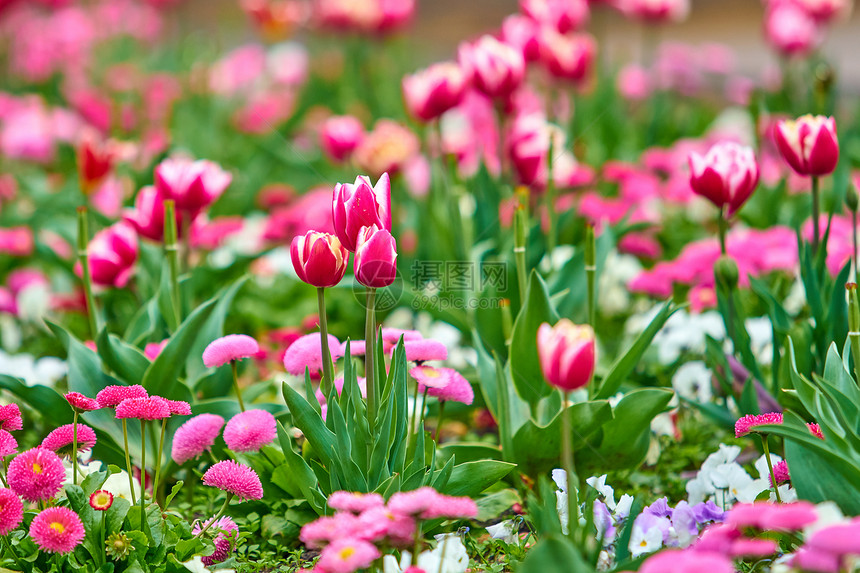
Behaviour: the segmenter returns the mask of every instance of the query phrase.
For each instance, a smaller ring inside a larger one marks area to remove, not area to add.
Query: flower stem
[[[245,406],[243,400],[238,382],[237,360],[231,360],[231,368],[234,388],[241,411],[244,412],[245,410]]]
[[[73,473],[73,484],[77,484],[77,465],[78,460],[77,443],[77,430],[78,410],[74,408],[73,421],[73,447],[72,451]]]
[[[7,551],[10,553],[16,564],[21,570],[23,572],[29,570],[23,564],[20,560],[17,554],[9,541],[8,536],[2,536],[3,542],[6,547]]]
[[[173,200],[164,200],[164,248],[168,263],[170,276],[171,286],[170,294],[172,311],[177,328],[181,321],[181,312],[180,293],[178,276],[179,272],[178,257],[177,234],[177,230],[175,214],[175,205]]]
[[[208,521],[197,535],[195,535],[193,539],[197,539],[201,537],[212,525],[220,519],[225,512],[229,504],[234,496],[235,494],[229,493],[223,505],[218,513],[215,517]]]
[[[776,481],[771,458],[770,457],[768,442],[766,434],[759,434],[761,439],[770,477],[771,482],[775,495],[777,503],[781,503],[780,495],[778,491],[778,485]]]
[[[718,215],[718,231],[720,247],[722,255],[727,255],[727,237],[728,223],[724,208],[721,208]]]
[[[145,422],[142,418],[140,421],[141,431],[141,445],[142,449],[141,466],[141,487],[140,508],[141,512],[140,525],[140,530],[144,532],[145,512],[145,500],[146,482],[145,484],[146,477],[145,473],[146,471],[145,467],[146,455],[146,441]]]
[[[77,208],[78,220],[78,239],[77,243],[78,251],[78,258],[82,273],[82,280],[87,308],[87,312],[92,339],[96,340],[99,332],[98,315],[92,288],[92,279],[88,259],[88,254],[87,249],[89,240],[88,225],[88,210],[86,206],[82,206]]]
[[[439,406],[439,413],[437,419],[437,425],[435,431],[434,437],[434,441],[438,443],[439,438],[442,425],[443,418],[446,401],[440,399]]]
[[[410,417],[407,435],[407,450],[411,447],[413,435],[417,432],[416,427],[418,412],[418,403],[419,385],[416,381],[413,399],[413,409],[411,417]]]
[[[367,414],[369,427],[372,435],[376,420],[378,392],[375,368],[376,348],[376,328],[375,307],[376,289],[368,286],[367,293],[365,339],[366,348],[365,359],[366,364],[365,369],[367,388],[367,397],[368,409]]]
[[[554,154],[555,152],[553,138],[550,136],[550,142],[547,154],[547,179],[545,195],[547,213],[549,226],[547,236],[547,253],[549,256],[550,263],[552,263],[552,256],[556,246],[556,236],[557,216],[555,208],[555,202],[556,192],[553,174]],[[551,95],[550,110],[555,100]]]
[[[854,277],[855,283],[858,279],[858,246],[857,215],[857,210],[852,211],[852,227],[853,249]]]
[[[566,474],[567,488],[568,532],[569,539],[574,542],[574,523],[578,524],[578,497],[576,481],[574,475],[574,462],[572,444],[572,429],[568,405],[570,392],[564,392],[561,416],[562,444],[562,463]]]
[[[514,217],[514,252],[517,274],[520,302],[521,307],[525,304],[525,299],[527,287],[526,253],[527,231],[527,221],[528,213],[521,196],[521,201],[516,209]]]
[[[163,449],[167,418],[163,418],[162,421],[158,450],[158,455],[156,459],[156,467],[155,478],[153,484],[153,496],[158,504],[158,496],[160,481],[160,477],[162,462]]]
[[[101,511],[101,517],[100,540],[100,547],[101,551],[99,553],[101,565],[106,562],[105,542],[106,532],[106,511]]]
[[[813,255],[816,255],[818,250],[820,239],[820,225],[819,184],[819,178],[813,175],[811,178],[812,200],[813,237],[812,243]]]
[[[132,468],[130,460],[128,441],[127,422],[125,418],[122,419],[122,424],[124,443],[126,461],[130,490],[131,500],[135,499]]]
[[[596,256],[596,247],[594,229],[589,223],[586,227],[585,260],[585,268],[587,280],[587,302],[588,322],[592,329],[596,327],[595,320]]]
[[[333,365],[329,346],[325,299],[325,288],[319,287],[317,290],[321,347],[323,368],[323,377],[322,384],[323,392],[327,399],[333,383]]]

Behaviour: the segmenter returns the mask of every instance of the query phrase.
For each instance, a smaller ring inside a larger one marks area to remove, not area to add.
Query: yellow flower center
[[[352,547],[346,547],[339,552],[339,555],[342,560],[346,560],[352,556],[355,553],[355,549]]]
[[[40,464],[36,462],[34,462],[32,466],[33,473],[40,474],[42,473],[42,468]]]
[[[58,533],[61,534],[65,532],[65,528],[61,523],[57,522],[52,522],[49,527]]]

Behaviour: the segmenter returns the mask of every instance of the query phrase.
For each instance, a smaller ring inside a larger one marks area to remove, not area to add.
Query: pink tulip
[[[88,246],[87,251],[93,284],[105,286],[124,287],[133,273],[135,263],[138,257],[137,235],[133,227],[127,223],[119,222],[97,233]],[[76,265],[76,273],[80,276],[81,272],[80,265]]]
[[[367,176],[359,176],[353,184],[339,184],[334,188],[332,207],[332,218],[335,229],[335,233],[341,244],[349,251],[356,252],[362,228],[375,226],[379,228],[391,232],[391,197],[390,180],[387,174],[383,174],[374,187]]]
[[[412,75],[405,76],[402,83],[403,94],[406,106],[411,115],[422,121],[431,121],[439,117],[443,113],[456,106],[462,101],[467,85],[467,79],[460,67],[455,62],[443,62],[432,65],[427,68]]]
[[[520,0],[519,4],[521,12],[542,26],[548,26],[562,34],[582,28],[587,22],[589,17],[589,8],[587,0]]]
[[[323,150],[333,161],[340,162],[347,158],[359,144],[366,134],[361,122],[353,116],[331,116],[323,124],[320,131],[320,144]]]
[[[86,194],[93,192],[111,171],[117,155],[113,145],[108,142],[99,142],[95,136],[90,133],[82,137],[77,147],[78,170],[82,191]]]
[[[461,45],[458,51],[459,62],[465,73],[472,81],[475,88],[491,97],[504,97],[510,94],[523,82],[525,73],[525,60],[521,51],[498,40],[491,36],[485,35],[473,43],[465,43]]]
[[[712,146],[705,156],[692,152],[689,157],[690,171],[690,185],[695,193],[706,198],[719,208],[728,207],[728,215],[730,216],[739,209],[752,193],[758,183],[759,171],[753,150],[733,142],[722,142]]]
[[[628,64],[620,70],[616,82],[618,91],[624,98],[630,101],[641,101],[646,99],[650,96],[652,88],[652,82],[647,71],[639,65],[633,64]]]
[[[375,225],[370,227],[362,227],[358,236],[358,242],[355,252],[355,276],[357,281],[363,285],[372,288],[380,288],[391,285],[395,280],[397,272],[396,261],[397,257],[396,242],[388,230],[379,228]]]
[[[33,232],[29,227],[23,226],[18,227],[4,228],[0,228],[0,253],[7,255],[20,257],[27,256],[33,253],[35,246]]]
[[[537,335],[538,354],[543,373],[548,383],[567,392],[586,386],[591,381],[595,364],[595,337],[592,328],[587,325],[577,325],[567,319],[562,319],[554,326],[544,323],[540,325]]]
[[[630,17],[649,22],[683,21],[687,16],[690,8],[690,4],[689,0],[618,0],[616,4],[620,11],[624,14]]]
[[[163,240],[164,232],[164,198],[154,186],[146,186],[139,191],[135,200],[135,209],[126,209],[123,214],[123,220],[130,224],[142,236],[154,241],[159,242]],[[176,211],[177,229],[179,234],[183,233],[181,213]]]
[[[534,20],[525,16],[517,14],[513,14],[505,18],[502,23],[500,36],[504,43],[514,47],[521,51],[526,61],[528,62],[537,60],[539,56],[538,49],[537,37],[539,26]]]
[[[764,25],[764,31],[767,42],[783,55],[804,57],[810,54],[818,45],[821,41],[822,35],[818,25],[813,17],[806,11],[792,2],[776,2],[766,10]]]
[[[839,17],[847,16],[851,11],[853,2],[850,0],[795,0],[795,2],[817,21],[823,23],[828,23],[829,21]]]
[[[375,125],[373,130],[360,141],[353,154],[353,160],[358,168],[372,175],[380,176],[384,173],[394,173],[400,171],[420,150],[420,143],[416,135],[404,125],[389,119],[380,119]]]
[[[839,145],[837,137],[835,120],[831,117],[808,114],[794,120],[784,120],[779,122],[774,133],[774,138],[781,155],[798,175],[819,176],[832,173],[838,163],[839,153]]]
[[[192,221],[198,214],[216,200],[221,195],[232,180],[232,175],[213,162],[205,160],[194,161],[184,158],[168,158],[161,162],[155,169],[155,187],[164,199],[174,199],[177,211],[184,214]]]
[[[290,250],[293,266],[299,278],[303,281],[318,288],[334,287],[342,280],[349,262],[349,252],[334,235],[309,230],[305,235],[296,236],[292,241]]]
[[[586,34],[563,35],[551,29],[545,28],[540,33],[538,37],[540,61],[553,77],[581,83],[588,75],[593,64],[596,48],[596,43],[590,35]]]

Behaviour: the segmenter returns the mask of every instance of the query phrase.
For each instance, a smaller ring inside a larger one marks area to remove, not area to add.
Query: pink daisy
[[[224,561],[229,557],[234,548],[234,543],[238,534],[238,527],[232,518],[228,516],[219,518],[206,532],[215,534],[213,541],[215,549],[211,555],[202,557],[202,562],[207,567]],[[202,524],[196,523],[192,531],[195,536],[210,524],[214,518],[214,516]]]
[[[65,469],[59,456],[51,451],[40,447],[36,447],[21,453],[10,461],[7,476],[7,483],[12,490],[26,500],[31,502],[46,501],[52,499],[60,490],[65,477]]]
[[[237,414],[227,422],[223,436],[228,448],[234,451],[241,452],[258,451],[261,447],[270,443],[274,440],[277,434],[276,423],[274,416],[265,410],[255,409]]]
[[[351,356],[362,356],[366,355],[366,340],[349,340],[350,352]],[[345,355],[347,342],[342,343],[341,355]]]
[[[71,553],[83,539],[85,535],[85,529],[78,515],[71,509],[64,507],[51,507],[38,514],[31,523],[29,532],[37,546],[44,551],[52,553]]]
[[[115,416],[118,419],[161,420],[171,415],[170,407],[165,399],[158,396],[152,396],[143,398],[129,398],[122,401],[116,406]]]
[[[808,423],[807,425],[811,433],[817,437],[824,440],[825,438],[820,428],[819,424],[813,423]]]
[[[14,403],[0,406],[0,429],[8,431],[12,431],[21,430],[23,427],[23,421],[19,406]]]
[[[225,460],[217,463],[209,468],[205,473],[202,480],[205,485],[217,488],[234,495],[243,500],[252,499],[261,499],[263,495],[263,489],[259,477],[255,471],[251,468],[231,460]]]
[[[109,491],[105,490],[98,490],[90,494],[89,503],[92,508],[97,511],[106,511],[112,506],[114,498],[113,494]]]
[[[393,347],[397,344],[402,335],[404,342],[424,339],[423,336],[419,331],[393,328],[381,328],[380,335],[383,341],[383,346],[386,352],[390,352]]]
[[[350,513],[340,512],[332,516],[323,516],[312,522],[306,524],[301,528],[299,540],[310,548],[318,549],[339,538],[350,538],[356,536],[366,528],[356,516]]]
[[[330,507],[335,510],[352,512],[357,514],[371,508],[384,506],[385,500],[379,493],[364,493],[341,491],[336,491],[329,496],[327,502]]]
[[[413,543],[416,526],[416,521],[410,516],[392,511],[385,506],[368,508],[358,516],[362,538],[369,540],[378,540],[384,537],[387,542],[395,546],[405,546]]]
[[[189,460],[197,458],[212,447],[225,421],[223,417],[209,413],[204,413],[196,416],[188,420],[177,429],[173,437],[171,457],[180,466]]]
[[[437,360],[439,361],[448,359],[448,352],[446,346],[442,343],[438,341],[430,339],[425,339],[421,340],[412,340],[404,342],[404,348],[407,361],[421,362]]]
[[[771,488],[774,486],[774,480],[778,486],[779,485],[789,482],[790,478],[788,466],[786,461],[782,460],[773,466],[773,477],[768,476]]]
[[[67,424],[57,428],[48,434],[41,443],[41,447],[52,451],[64,456],[71,456],[74,438],[74,424]],[[91,449],[96,443],[96,435],[94,430],[85,424],[77,423],[77,446],[80,453]]]
[[[317,566],[327,573],[351,573],[360,569],[367,569],[380,555],[379,550],[371,543],[358,539],[341,538],[334,541],[322,550]]]
[[[387,505],[388,510],[405,515],[418,516],[433,507],[437,506],[441,497],[439,493],[431,487],[426,486],[415,490],[406,492],[399,492],[392,495]]]
[[[124,400],[132,398],[144,398],[148,397],[147,391],[140,385],[122,386],[124,385],[113,385],[105,388],[97,393],[96,400],[101,408],[110,407],[114,407]]]
[[[285,352],[283,359],[284,367],[288,373],[298,376],[303,376],[307,367],[312,377],[318,377],[322,367],[321,335],[317,332],[302,336],[290,345]],[[332,335],[328,335],[329,347],[334,361],[343,356],[344,349],[338,339]]]
[[[187,416],[192,414],[190,403],[179,400],[173,400],[165,399],[168,405],[171,415],[176,415]]]
[[[23,504],[20,498],[11,490],[7,488],[0,488],[0,536],[5,536],[20,525],[23,519]]]
[[[735,425],[735,429],[736,437],[741,437],[753,431],[755,427],[767,424],[783,424],[783,414],[775,412],[758,415],[748,415],[744,416],[738,420]]]
[[[4,458],[12,454],[16,453],[18,445],[16,440],[12,434],[4,430],[0,430],[0,458]]]
[[[423,519],[433,519],[442,517],[450,519],[455,519],[476,518],[478,511],[476,504],[470,497],[456,497],[439,494],[435,502],[428,507],[420,516]]]
[[[456,370],[449,368],[426,366],[418,366],[410,370],[410,375],[418,381],[420,393],[427,389],[427,394],[437,398],[442,401],[455,401],[470,405],[474,399],[474,392],[469,382]]]
[[[71,407],[79,413],[96,410],[101,407],[96,399],[90,398],[79,392],[70,392],[64,395]]]
[[[364,398],[367,398],[366,378],[358,376],[357,379],[357,384],[359,388],[360,395]],[[344,385],[344,379],[342,376],[334,379],[334,385],[339,396],[342,394]],[[325,405],[327,398],[320,388],[316,388],[315,395],[321,405]]]
[[[236,361],[253,356],[258,353],[260,349],[257,341],[250,336],[242,334],[232,334],[224,336],[213,341],[205,348],[202,357],[204,364],[207,368],[219,367],[229,362]]]

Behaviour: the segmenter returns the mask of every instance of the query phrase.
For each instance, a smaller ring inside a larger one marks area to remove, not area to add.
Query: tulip
[[[365,135],[364,127],[358,119],[352,116],[331,116],[324,122],[320,131],[320,144],[325,153],[334,161],[338,162],[342,161],[355,150]]]
[[[538,354],[542,371],[548,383],[566,392],[572,391],[588,385],[593,375],[595,363],[595,337],[592,328],[587,325],[577,325],[567,319],[562,319],[554,326],[544,323],[540,325],[537,335]]]
[[[476,89],[491,97],[504,97],[510,94],[523,82],[525,73],[525,60],[521,51],[488,35],[484,35],[474,43],[466,43],[461,45],[458,51],[459,62],[464,71]]]
[[[781,155],[798,175],[818,176],[825,175],[832,173],[837,164],[839,156],[839,146],[837,138],[835,121],[832,117],[814,116],[807,114],[795,120],[784,120],[779,122],[774,133],[774,138]]]
[[[133,273],[135,263],[138,257],[137,235],[133,227],[127,223],[119,222],[97,233],[86,249],[93,283],[104,286],[124,287]],[[78,276],[82,273],[80,263],[75,269]]]
[[[853,4],[852,0],[796,0],[796,3],[801,7],[813,18],[819,22],[826,23],[838,17],[846,16],[850,13]]]
[[[552,76],[576,82],[580,82],[586,78],[592,66],[596,49],[596,44],[593,38],[587,34],[563,35],[551,29],[543,29],[538,37],[540,59],[542,63]]]
[[[686,18],[690,9],[690,4],[689,0],[619,0],[616,4],[621,12],[627,16],[650,22],[680,21]]]
[[[404,125],[389,119],[381,119],[374,125],[374,129],[364,137],[354,151],[352,158],[358,168],[363,171],[375,176],[380,176],[384,173],[393,173],[402,170],[420,152],[420,143],[416,135]]]
[[[333,287],[341,281],[348,265],[349,257],[349,252],[334,235],[309,230],[305,235],[296,236],[291,242],[291,257],[296,273],[302,281],[318,288]]]
[[[693,151],[689,157],[690,175],[690,185],[695,193],[704,197],[720,208],[728,207],[728,216],[734,214],[750,196],[758,183],[759,171],[754,153],[751,148],[732,142],[722,142],[715,145],[703,156]]]
[[[203,210],[216,200],[221,195],[232,180],[232,175],[222,169],[215,163],[205,160],[194,161],[184,158],[168,158],[161,162],[155,169],[155,186],[164,199],[171,199],[175,201],[177,211],[186,216],[186,221],[190,222]]]
[[[563,34],[570,31],[579,29],[587,23],[589,16],[589,8],[587,0],[520,0],[519,4],[521,12],[542,26],[549,26],[558,32]]]
[[[164,237],[164,198],[154,186],[146,186],[139,191],[136,197],[134,209],[126,209],[123,214],[123,220],[132,225],[139,235],[154,241],[161,242]],[[176,221],[178,232],[182,234],[181,221],[181,214],[176,212]]]
[[[441,114],[458,105],[463,99],[467,85],[467,79],[460,67],[455,62],[443,62],[432,65],[426,69],[415,74],[406,76],[402,83],[403,94],[407,109],[417,119],[427,122],[438,118]]]
[[[342,245],[349,251],[356,252],[359,238],[362,228],[375,226],[379,228],[391,232],[391,193],[389,176],[385,173],[380,177],[375,186],[371,185],[370,179],[365,176],[358,176],[353,184],[339,184],[334,188],[332,207],[332,217],[336,235]]]
[[[764,34],[767,42],[779,52],[786,56],[805,56],[811,53],[819,44],[822,38],[820,27],[816,21],[806,10],[791,2],[778,2],[769,7],[765,13],[764,28]]]
[[[387,229],[379,229],[376,225],[369,227],[363,227],[359,234],[355,254],[355,276],[359,283],[370,288],[382,288],[390,285],[395,281],[397,270],[396,263],[397,255],[395,239]]]
[[[508,45],[513,46],[520,50],[524,57],[526,62],[536,61],[539,56],[537,38],[538,29],[539,27],[537,23],[528,17],[517,14],[513,14],[505,18],[502,23],[500,35],[503,42]]]
[[[111,171],[116,157],[114,147],[108,143],[98,143],[93,137],[85,136],[80,141],[77,148],[78,169],[82,193],[88,195],[94,191]]]

